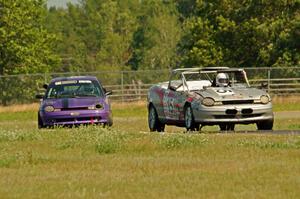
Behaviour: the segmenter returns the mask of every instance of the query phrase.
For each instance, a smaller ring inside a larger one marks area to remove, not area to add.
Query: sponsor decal
[[[67,81],[61,81],[55,82],[55,85],[59,85],[72,84],[76,84],[77,82],[77,80],[69,80]]]
[[[92,81],[90,80],[80,80],[77,82],[82,83],[92,83]]]

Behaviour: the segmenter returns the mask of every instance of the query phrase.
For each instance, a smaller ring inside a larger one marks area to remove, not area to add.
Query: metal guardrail
[[[0,76],[0,104],[25,103],[35,102],[34,95],[41,90],[40,89],[44,83],[48,83],[54,77],[68,76],[89,75],[96,76],[102,83],[107,90],[110,90],[114,93],[110,97],[112,101],[120,101],[124,102],[131,101],[143,100],[146,98],[148,89],[153,85],[159,82],[168,81],[170,72],[170,70],[149,70],[145,71],[107,71],[85,72],[63,73],[37,74],[24,74],[18,75]],[[267,91],[272,95],[300,95],[300,67],[287,67],[273,68],[266,67],[262,68],[245,68],[251,85],[259,88],[262,82],[268,83]]]

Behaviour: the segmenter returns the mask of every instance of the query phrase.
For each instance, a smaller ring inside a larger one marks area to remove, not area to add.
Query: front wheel
[[[272,118],[271,120],[267,120],[261,121],[256,123],[258,131],[259,130],[272,130],[274,121]]]
[[[193,114],[192,109],[189,105],[187,108],[186,106],[184,117],[185,115],[184,120],[185,118],[185,124],[187,131],[192,131],[199,130],[199,126],[198,124],[198,128],[195,122]]]
[[[164,124],[159,121],[157,113],[154,107],[152,106],[149,107],[148,118],[148,122],[149,128],[151,132],[157,131],[159,132],[163,132],[165,128],[165,124]]]
[[[39,113],[38,114],[38,128],[41,129],[46,127],[43,123],[43,122]]]

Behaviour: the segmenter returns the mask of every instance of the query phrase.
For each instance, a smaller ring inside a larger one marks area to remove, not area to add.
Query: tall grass
[[[5,131],[6,136],[0,143],[0,195],[6,198],[29,198],[33,196],[37,198],[224,198],[296,198],[300,195],[299,184],[300,170],[299,166],[300,160],[300,136],[294,135],[213,134],[149,133],[125,131],[89,126],[90,127],[48,129],[42,131],[27,129],[20,131]],[[18,133],[23,134],[23,138],[15,137]],[[29,135],[24,137],[24,133]]]

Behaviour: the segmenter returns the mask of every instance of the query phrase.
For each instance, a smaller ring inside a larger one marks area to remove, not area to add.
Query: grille
[[[254,100],[232,100],[228,101],[222,101],[223,106],[224,105],[237,104],[253,104],[254,102]]]
[[[92,118],[90,117],[81,117],[79,118],[63,118],[55,119],[55,122],[60,123],[65,122],[69,122],[84,121],[91,121]],[[97,117],[93,118],[93,122],[94,121],[98,120],[97,121],[101,120],[101,117]]]
[[[81,110],[88,110],[88,107],[76,107],[74,108],[61,108],[61,111],[68,111]]]
[[[246,115],[215,115],[213,116],[217,119],[234,119],[247,118],[258,117],[262,115],[263,114],[248,114]]]

